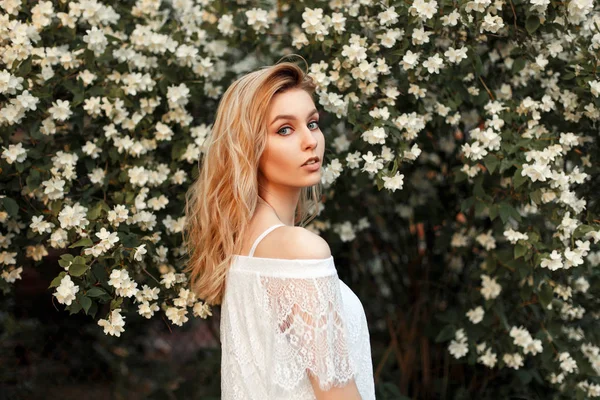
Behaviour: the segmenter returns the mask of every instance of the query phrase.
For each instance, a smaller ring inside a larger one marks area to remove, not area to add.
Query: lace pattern
[[[220,315],[220,333],[222,348],[221,381],[221,400],[316,400],[308,374],[314,374],[323,390],[335,386],[342,386],[354,377],[363,400],[375,400],[375,396],[368,327],[362,304],[356,295],[339,279],[332,257],[321,260],[287,260],[240,256],[235,258],[228,273],[225,292]]]
[[[309,373],[316,377],[322,390],[327,390],[334,386],[342,386],[354,377],[355,372],[350,357],[347,340],[347,333],[342,313],[342,302],[338,275],[334,273],[327,276],[312,278],[261,277],[260,281],[264,289],[264,305],[272,325],[274,341],[273,345],[274,383],[286,389],[292,389]]]

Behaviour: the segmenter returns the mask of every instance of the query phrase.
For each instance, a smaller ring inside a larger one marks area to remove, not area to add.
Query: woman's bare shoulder
[[[331,253],[329,245],[323,238],[307,229],[302,227],[283,226],[273,230],[273,231],[266,235],[256,248],[254,255],[260,257],[290,259],[324,259],[330,257]]]

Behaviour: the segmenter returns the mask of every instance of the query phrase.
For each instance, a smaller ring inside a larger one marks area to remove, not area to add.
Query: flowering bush
[[[599,272],[600,211],[597,201],[598,162],[591,157],[598,154],[600,13],[593,0],[471,1],[376,1],[285,2],[141,1],[110,6],[91,0],[23,4],[6,0],[0,3],[0,56],[1,198],[0,286],[6,294],[18,279],[28,259],[40,266],[50,250],[60,253],[62,271],[49,285],[56,300],[72,313],[83,312],[97,319],[106,334],[118,336],[126,329],[126,312],[136,312],[148,319],[161,312],[174,324],[182,326],[192,315],[207,319],[212,309],[187,288],[182,241],[184,192],[197,173],[197,164],[220,94],[237,75],[279,59],[282,54],[301,53],[310,63],[310,73],[318,84],[318,104],[326,112],[327,162],[323,172],[326,200],[319,219],[309,228],[328,236],[333,247],[368,238],[374,222],[384,239],[398,246],[407,228],[397,226],[398,218],[407,219],[410,229],[424,222],[435,226],[431,256],[440,255],[436,276],[443,287],[436,295],[434,336],[460,364],[480,365],[506,375],[514,372],[525,385],[532,380],[569,396],[600,397]],[[362,257],[384,300],[395,302],[393,284],[406,279],[385,280],[381,262],[399,261],[406,249],[362,250]],[[418,242],[420,256],[433,239]],[[371,186],[381,191],[370,196]]]

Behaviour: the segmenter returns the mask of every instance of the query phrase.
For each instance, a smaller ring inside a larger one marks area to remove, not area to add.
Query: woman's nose
[[[306,128],[303,133],[304,144],[305,148],[315,148],[318,142],[315,132],[317,131],[311,131],[310,129]]]

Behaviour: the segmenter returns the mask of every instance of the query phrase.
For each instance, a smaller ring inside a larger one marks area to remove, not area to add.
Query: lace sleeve
[[[292,389],[308,374],[316,377],[322,390],[327,390],[335,386],[342,386],[353,378],[355,373],[350,357],[346,337],[347,333],[343,316],[341,291],[337,273],[334,268],[325,274],[319,271],[319,275],[310,273],[302,277],[284,277],[276,276],[262,277],[261,282],[265,291],[266,307],[270,320],[271,333],[274,337],[272,343],[272,366],[273,378],[276,384],[286,389]]]

